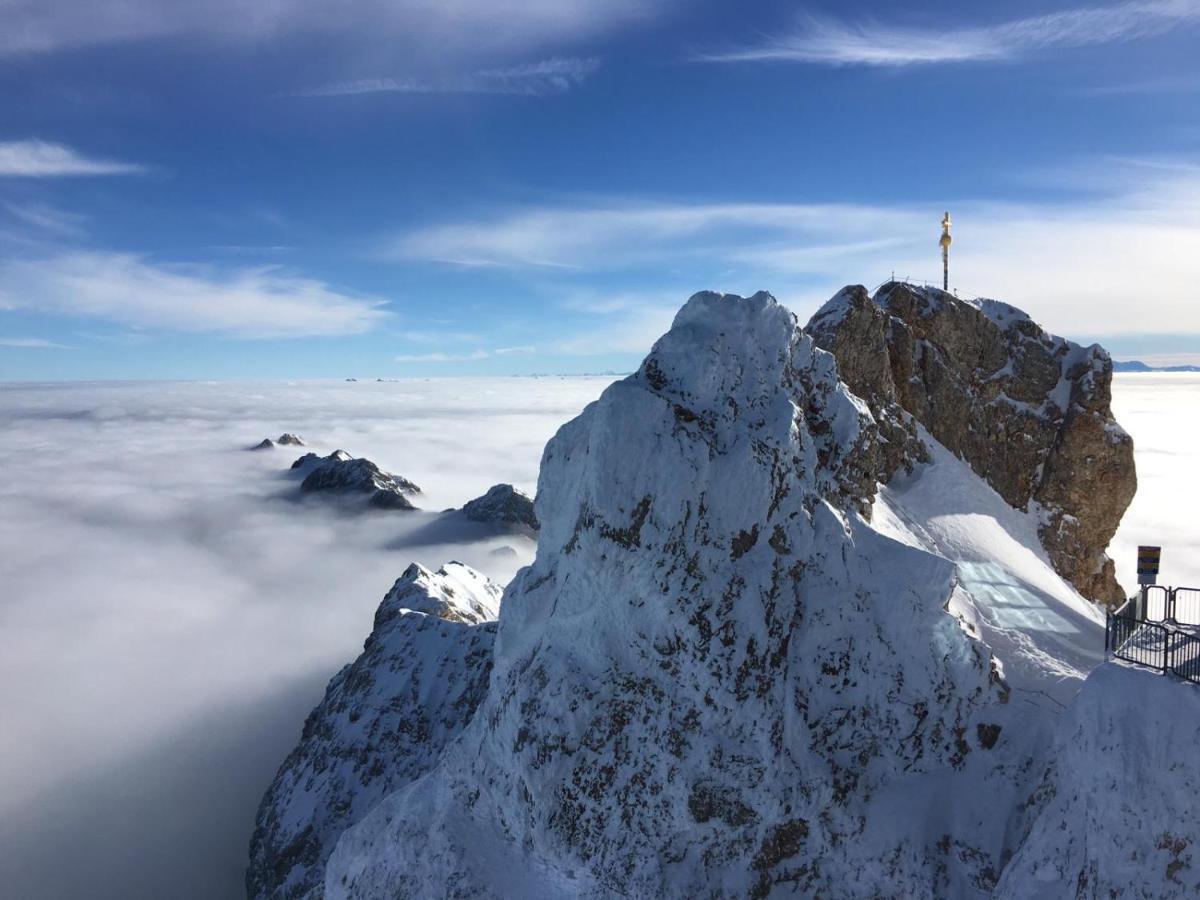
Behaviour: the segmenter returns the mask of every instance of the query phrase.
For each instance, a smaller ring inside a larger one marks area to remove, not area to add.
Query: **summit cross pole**
[[[942,229],[942,233],[939,243],[941,249],[943,265],[943,290],[948,292],[948,263],[949,249],[952,242],[952,238],[950,233],[951,219],[948,210],[944,215],[943,219],[941,223]]]

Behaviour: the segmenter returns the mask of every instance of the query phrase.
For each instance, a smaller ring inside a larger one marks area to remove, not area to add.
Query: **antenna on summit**
[[[939,243],[941,249],[943,264],[943,290],[948,292],[948,267],[949,249],[953,239],[950,233],[951,223],[950,213],[946,211],[941,223],[942,229],[942,233]]]

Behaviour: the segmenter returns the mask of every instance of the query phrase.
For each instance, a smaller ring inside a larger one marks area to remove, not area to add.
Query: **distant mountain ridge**
[[[1113,360],[1113,372],[1119,373],[1177,372],[1190,373],[1200,372],[1200,366],[1190,365],[1160,366],[1152,366],[1140,360],[1133,360],[1117,361]]]

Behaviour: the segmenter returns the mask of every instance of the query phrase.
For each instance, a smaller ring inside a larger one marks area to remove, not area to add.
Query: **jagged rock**
[[[518,525],[537,530],[539,526],[534,510],[533,500],[527,495],[508,484],[499,484],[490,488],[484,495],[466,503],[462,509],[465,516],[473,521],[509,525]]]
[[[273,441],[268,438],[264,438],[261,442],[249,449],[258,450],[274,449],[277,446],[305,446],[304,441],[297,435],[290,433],[284,433]]]
[[[418,486],[403,477],[382,471],[376,464],[367,459],[354,457],[342,450],[337,450],[323,458],[314,453],[306,454],[295,461],[291,468],[304,475],[300,488],[303,493],[328,492],[338,494],[366,494],[370,505],[378,508],[408,510],[416,508],[407,497],[421,492]]]
[[[257,900],[319,900],[323,895],[324,864],[340,832],[363,816],[379,799],[431,768],[443,747],[463,729],[482,697],[488,681],[501,589],[481,574],[460,563],[450,563],[435,573],[415,564],[409,567],[380,604],[372,631],[359,658],[336,675],[305,724],[301,742],[284,763],[261,803],[251,845],[251,860],[246,879],[248,896]]]
[[[328,897],[551,897],[976,896],[994,883],[1010,831],[1020,823],[987,816],[998,793],[976,789],[1007,757],[1004,693],[985,647],[970,638],[945,609],[956,587],[955,567],[944,559],[883,536],[857,515],[871,500],[881,463],[878,432],[861,401],[839,382],[832,356],[817,349],[774,298],[698,294],[688,302],[636,374],[615,384],[549,442],[543,457],[535,510],[542,525],[537,558],[505,591],[490,689],[469,726],[428,774],[389,796],[341,838],[326,871]],[[957,817],[974,824],[950,846],[940,827],[912,815],[913,797],[922,804],[959,803]]]
[[[964,301],[937,289],[889,282],[871,298],[863,286],[847,287],[816,313],[806,328],[818,345],[835,354],[842,379],[869,404],[892,446],[915,447],[919,441],[910,425],[913,418],[937,440],[969,463],[1009,504],[1021,510],[1037,508],[1042,514],[1041,540],[1057,571],[1091,600],[1119,604],[1124,595],[1105,550],[1136,490],[1132,440],[1114,420],[1110,405],[1112,365],[1109,354],[1096,344],[1086,348],[1046,333],[1023,312],[994,300]],[[892,453],[883,479],[895,472]]]

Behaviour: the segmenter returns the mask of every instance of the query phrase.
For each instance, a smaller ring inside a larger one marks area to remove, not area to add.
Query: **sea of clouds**
[[[332,674],[358,653],[380,598],[411,560],[434,566],[459,558],[503,582],[533,557],[533,541],[469,526],[437,511],[460,505],[501,481],[532,491],[544,442],[613,379],[580,377],[361,382],[0,385],[0,750],[0,894],[25,898],[238,898],[256,804]],[[1134,550],[1139,542],[1164,545],[1164,581],[1200,585],[1200,545],[1191,518],[1200,504],[1200,377],[1127,374],[1116,379],[1115,413],[1135,438],[1141,487],[1112,548],[1124,584],[1132,586]],[[303,448],[250,452],[244,448],[285,431],[297,431],[322,454],[341,447],[419,483],[421,513],[375,512],[350,515],[317,501],[299,502],[288,468]],[[517,553],[492,555],[502,545]]]
[[[556,429],[599,395],[611,377],[378,382],[0,385],[0,722],[0,894],[17,897],[212,898],[243,896],[242,874],[257,801],[291,747],[329,678],[360,651],[379,601],[411,560],[433,567],[460,559],[504,583],[533,556],[534,542],[440,514],[505,481],[533,493],[543,446]],[[420,513],[366,511],[351,515],[317,499],[300,501],[288,466],[307,448],[244,449],[284,431],[296,432],[322,454],[341,447],[421,485]]]

